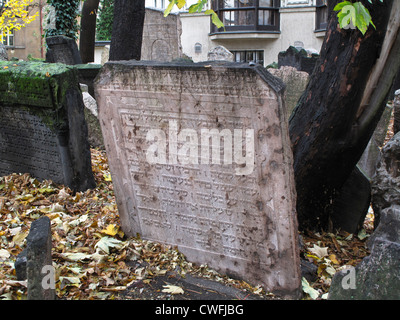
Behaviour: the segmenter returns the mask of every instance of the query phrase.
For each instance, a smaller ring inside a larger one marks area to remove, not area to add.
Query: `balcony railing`
[[[265,31],[278,32],[280,29],[280,17],[279,12],[280,2],[279,0],[261,1],[256,0],[248,2],[252,5],[233,7],[227,7],[224,5],[225,1],[213,1],[214,8],[225,27],[225,31]],[[224,32],[223,28],[218,29],[216,26],[212,24],[211,33]],[[258,4],[263,4],[269,2],[270,6],[261,6]]]

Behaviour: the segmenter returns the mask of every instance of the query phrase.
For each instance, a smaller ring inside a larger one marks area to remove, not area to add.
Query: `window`
[[[246,50],[244,51],[230,51],[233,53],[235,62],[243,62],[241,63],[248,62],[254,62],[263,65],[264,63],[264,51],[262,50],[257,50],[249,51],[251,50]]]
[[[279,14],[280,0],[213,0],[213,8],[217,13],[222,22],[224,23],[226,31],[279,31]],[[220,32],[224,29],[219,30],[213,25],[212,32]]]
[[[317,0],[316,3],[316,30],[319,31],[326,30],[328,22],[328,13],[327,0]]]
[[[157,8],[165,9],[165,0],[154,0],[154,7]]]
[[[10,31],[1,33],[1,42],[6,46],[14,46],[14,31],[12,30]]]
[[[202,53],[202,45],[200,43],[196,43],[194,49],[195,47],[195,53],[199,54]]]

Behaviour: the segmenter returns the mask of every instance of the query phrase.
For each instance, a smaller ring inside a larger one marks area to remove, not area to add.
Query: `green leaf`
[[[224,28],[224,24],[223,23],[219,18],[215,11],[210,9],[205,11],[205,14],[211,15],[212,21],[212,23],[218,27],[219,28]]]
[[[179,0],[170,0],[170,2],[168,6],[164,12],[164,17],[167,17],[170,13],[174,5],[178,3],[176,2]]]
[[[177,0],[177,7],[180,9],[182,9],[186,3],[186,0]]]
[[[335,6],[334,11],[339,11],[337,15],[340,27],[345,29],[350,27],[357,28],[361,31],[364,36],[370,24],[376,28],[372,21],[371,15],[366,7],[360,2],[352,3],[348,1],[343,1]]]
[[[189,13],[196,13],[196,12],[200,13],[202,11],[203,7],[207,2],[209,0],[198,0],[198,2],[197,3],[190,6],[189,9]]]

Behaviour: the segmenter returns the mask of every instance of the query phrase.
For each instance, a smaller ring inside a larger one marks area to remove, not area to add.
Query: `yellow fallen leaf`
[[[104,228],[101,232],[108,235],[113,236],[114,236],[118,233],[119,229],[118,226],[117,226],[113,224],[109,224],[105,230]]]
[[[332,254],[328,256],[330,257],[329,258],[332,262],[332,263],[336,264],[340,264],[336,257],[336,255]]]
[[[18,233],[14,236],[12,240],[16,245],[21,246],[23,243],[25,239],[28,235],[28,232],[20,232]]]
[[[184,291],[181,287],[172,285],[163,285],[164,289],[161,291],[165,293],[178,294],[183,294],[184,292]]]
[[[103,176],[105,181],[110,182],[112,181],[111,175],[109,174],[104,174]]]

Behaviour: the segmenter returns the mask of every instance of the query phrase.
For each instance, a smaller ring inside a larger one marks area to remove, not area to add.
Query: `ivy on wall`
[[[96,39],[101,41],[102,40],[111,40],[113,22],[114,12],[114,0],[100,0],[100,4],[99,9],[96,30]]]
[[[55,19],[55,28],[48,27],[45,31],[45,37],[53,36],[58,35],[64,35],[68,37],[72,38],[76,40],[78,36],[79,26],[77,19],[79,14],[79,10],[80,0],[71,0],[67,1],[63,0],[47,0],[48,5],[54,8],[54,13],[55,17],[51,17],[51,14],[47,17],[48,21],[47,20],[48,25],[51,25],[51,19]]]

